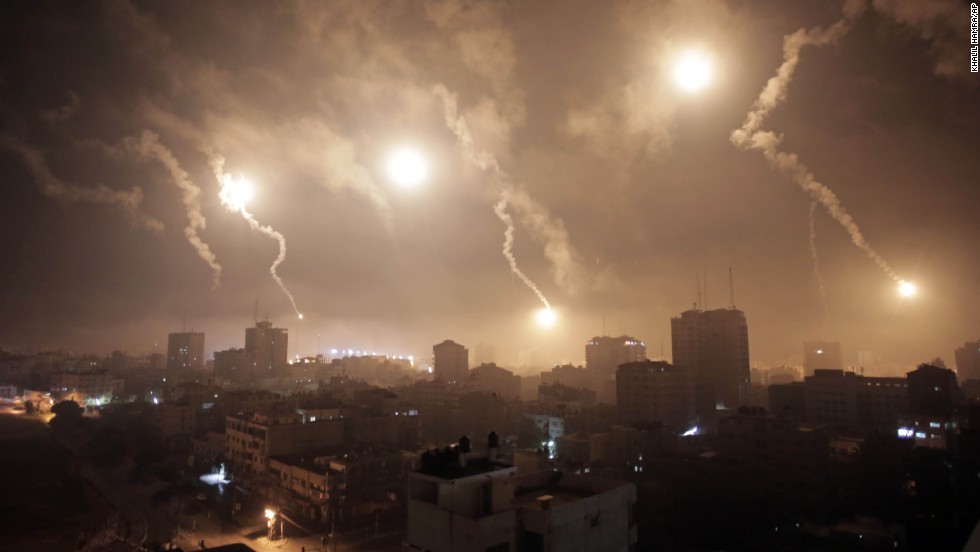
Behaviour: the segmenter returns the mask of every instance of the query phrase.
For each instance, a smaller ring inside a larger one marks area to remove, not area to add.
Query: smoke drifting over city
[[[160,552],[173,550],[515,552],[829,550],[961,552],[980,549],[980,92],[977,2],[958,0],[206,0],[39,0],[4,3],[0,31],[0,421],[0,551]]]
[[[493,343],[503,364],[518,366],[533,352],[546,364],[580,360],[583,335],[626,332],[659,344],[669,338],[668,318],[698,302],[695,275],[712,282],[702,307],[728,306],[728,267],[733,268],[735,299],[752,321],[753,361],[793,361],[801,339],[826,336],[904,367],[955,347],[978,326],[976,186],[977,81],[969,71],[967,22],[960,2],[888,1],[737,5],[721,1],[573,3],[560,9],[548,3],[417,2],[151,3],[114,0],[77,5],[52,2],[11,7],[4,24],[8,56],[0,76],[5,231],[0,345],[12,349],[156,350],[160,336],[182,322],[209,333],[209,351],[231,346],[258,301],[260,317],[289,325],[298,354],[314,354],[321,344],[420,352],[450,332],[464,341]],[[254,196],[239,214],[224,209],[211,165],[220,152],[228,175],[250,182]],[[400,147],[414,148],[427,164],[426,178],[409,189],[385,173],[386,158]],[[710,65],[710,83],[693,93],[674,82],[674,64],[690,51]],[[543,304],[559,314],[554,327],[540,328],[533,317]],[[895,296],[898,279],[919,286],[915,301]],[[812,235],[824,214],[844,229]]]

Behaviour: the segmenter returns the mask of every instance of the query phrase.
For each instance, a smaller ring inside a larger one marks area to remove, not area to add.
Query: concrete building
[[[406,457],[403,452],[393,448],[374,446],[360,446],[341,450],[325,450],[269,458],[269,473],[276,482],[275,501],[291,511],[299,512],[307,518],[324,524],[329,530],[344,531],[371,526],[381,516],[388,513],[404,514],[405,498],[404,488],[407,475],[412,470],[412,457]]]
[[[577,367],[571,364],[555,366],[550,370],[541,373],[541,384],[561,384],[573,388],[588,389],[597,392],[597,383],[593,371],[583,367]]]
[[[121,395],[124,387],[124,380],[112,376],[107,370],[100,369],[56,372],[51,375],[50,384],[50,391],[55,400],[72,400],[84,407],[100,406],[109,403],[115,395]]]
[[[616,404],[622,420],[627,423],[648,422],[660,422],[678,428],[686,428],[695,416],[695,389],[692,374],[687,370],[673,366],[666,362],[646,360],[638,362],[631,362],[620,365],[616,374],[617,398]]]
[[[597,393],[598,400],[610,403],[614,403],[616,399],[616,386],[615,381],[616,371],[619,365],[629,362],[637,362],[647,359],[645,343],[635,338],[623,335],[618,337],[598,336],[593,338],[585,345],[586,368],[591,374],[594,383],[592,387]]]
[[[201,332],[182,332],[180,333],[170,333],[168,337],[167,360],[167,371],[201,370],[205,367],[204,346],[205,335]]]
[[[721,457],[761,463],[802,466],[829,461],[829,430],[824,426],[803,426],[796,420],[759,414],[740,414],[722,418],[718,424],[718,452]]]
[[[673,364],[677,368],[690,371],[694,376],[696,389],[697,413],[706,414],[718,408],[732,409],[748,404],[750,389],[750,369],[747,321],[744,313],[736,308],[705,311],[697,310],[686,311],[671,319],[671,332]]]
[[[897,423],[898,415],[907,411],[909,403],[908,392],[907,378],[880,377],[867,377],[839,370],[817,370],[814,375],[806,377],[804,383],[804,396],[805,422],[833,424],[869,428],[884,428],[893,429]]]
[[[803,343],[804,353],[804,368],[806,376],[813,375],[815,370],[842,370],[845,368],[843,359],[841,346],[839,342],[831,341],[807,341]]]
[[[288,366],[288,330],[284,328],[275,328],[270,321],[259,321],[254,327],[246,329],[245,344],[245,350],[250,356],[251,365],[253,369],[252,377],[260,378],[285,372]]]
[[[549,470],[516,477],[516,467],[483,457],[471,457],[468,439],[457,448],[425,453],[419,470],[409,475],[408,494],[408,523],[405,544],[407,550],[440,552],[445,551],[589,551],[594,550],[629,551],[635,548],[637,531],[632,514],[636,501],[636,485],[612,480]]]
[[[468,357],[468,351],[465,347],[450,340],[446,340],[433,346],[433,375],[436,382],[461,384],[467,380],[469,370]]]
[[[940,417],[947,417],[951,415],[959,397],[959,388],[957,381],[956,373],[946,368],[921,363],[916,370],[907,373],[908,387],[908,412],[913,414]]]
[[[968,380],[980,380],[980,338],[976,341],[972,342],[966,342],[964,346],[955,350],[955,363],[959,381],[964,382]]]
[[[779,417],[787,417],[800,421],[804,420],[806,416],[805,401],[805,384],[802,382],[793,382],[789,383],[777,384],[769,386],[768,401],[768,410],[771,415]]]
[[[598,550],[627,552],[636,549],[637,529],[633,513],[636,503],[636,488],[634,484],[605,478],[549,470],[515,477],[513,507],[518,510],[518,551],[588,552]]]
[[[236,474],[260,475],[266,472],[269,456],[294,454],[341,444],[344,439],[344,425],[342,420],[325,411],[319,416],[309,411],[301,413],[289,410],[228,415],[226,419],[226,456]]]
[[[408,480],[408,508],[407,533],[405,542],[407,550],[438,552],[461,551],[477,551],[516,552],[516,512],[511,505],[514,495],[513,478],[517,468],[483,457],[466,459],[469,449],[468,439],[465,447],[426,452],[422,456],[420,469],[410,474]]]
[[[499,367],[493,363],[479,365],[469,372],[469,376],[466,385],[467,389],[495,394],[506,399],[516,399],[520,398],[521,378],[510,371]]]
[[[216,377],[226,378],[232,382],[239,383],[244,383],[250,381],[252,377],[252,365],[251,356],[244,348],[233,348],[222,351],[216,351],[214,354],[214,363],[213,372]]]

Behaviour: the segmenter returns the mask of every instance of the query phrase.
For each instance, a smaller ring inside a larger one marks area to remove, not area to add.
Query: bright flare
[[[703,54],[696,52],[688,52],[681,56],[677,61],[674,67],[673,76],[676,85],[686,92],[696,92],[704,88],[710,82],[712,74],[712,70],[710,62]]]
[[[230,210],[241,211],[246,207],[248,203],[254,196],[254,190],[252,184],[241,175],[237,180],[230,178],[224,181],[219,194],[220,199]]]
[[[543,308],[538,311],[535,318],[538,325],[543,328],[550,328],[556,323],[557,317],[553,310],[549,308]]]
[[[914,296],[917,292],[917,287],[913,283],[902,280],[899,284],[898,289],[899,294],[903,297],[910,297]]]
[[[408,148],[395,151],[388,160],[387,169],[389,177],[397,184],[402,187],[409,188],[415,187],[427,177],[428,173],[428,167],[426,161],[418,151]]]
[[[303,320],[304,317],[303,314],[298,314],[298,318],[301,320]]]

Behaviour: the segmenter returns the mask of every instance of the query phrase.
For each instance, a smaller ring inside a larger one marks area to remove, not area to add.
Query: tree
[[[64,418],[80,418],[85,410],[73,400],[63,400],[52,406],[51,412],[57,416],[64,416]]]
[[[56,415],[49,423],[54,431],[58,431],[69,430],[73,428],[77,428],[83,420],[82,415],[84,411],[76,402],[69,400],[61,401],[51,407],[51,412]]]

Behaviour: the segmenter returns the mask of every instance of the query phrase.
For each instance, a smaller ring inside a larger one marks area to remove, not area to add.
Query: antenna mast
[[[729,272],[730,294],[730,300],[731,308],[734,309],[735,307],[734,295],[733,278],[732,267],[729,267]]]
[[[701,310],[701,291],[700,276],[696,275],[697,297],[697,310]]]

